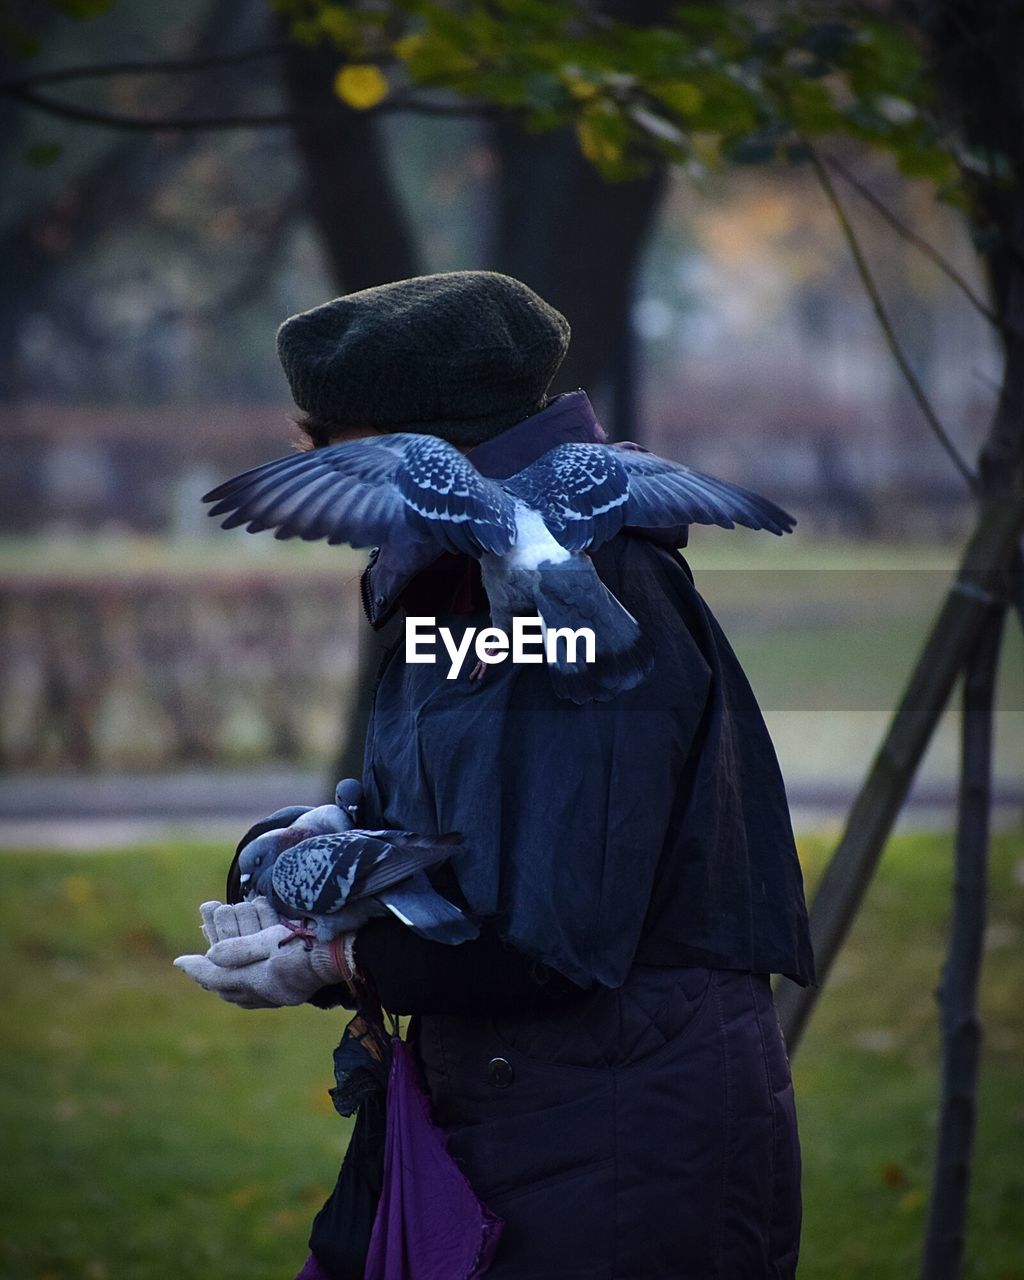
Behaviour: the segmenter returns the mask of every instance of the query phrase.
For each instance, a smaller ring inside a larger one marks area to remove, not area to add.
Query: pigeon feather
[[[453,833],[425,837],[408,831],[352,831],[312,837],[285,850],[254,884],[254,891],[264,893],[282,916],[315,921],[317,935],[322,941],[355,927],[370,915],[382,914],[382,906],[402,918],[402,891],[421,900],[414,904],[422,921],[410,916],[410,926],[420,932],[422,926],[442,935],[439,940],[454,942],[476,934],[477,930],[457,908],[434,891],[423,874],[426,868],[444,862],[461,843],[461,837]],[[440,901],[428,909],[430,896]]]

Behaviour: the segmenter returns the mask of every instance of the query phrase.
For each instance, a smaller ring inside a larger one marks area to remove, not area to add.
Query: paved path
[[[321,803],[330,798],[330,788],[321,772],[277,769],[248,772],[188,771],[166,775],[25,775],[0,778],[0,849],[58,848],[85,851],[100,848],[121,848],[173,839],[205,839],[232,844],[251,822],[287,803]],[[822,828],[842,821],[854,797],[854,784],[791,779],[788,787],[796,829]],[[901,825],[920,828],[949,827],[954,811],[955,792],[952,787],[929,782],[914,789]],[[994,817],[999,825],[1008,826],[1024,822],[1024,787],[1002,787],[997,791]]]

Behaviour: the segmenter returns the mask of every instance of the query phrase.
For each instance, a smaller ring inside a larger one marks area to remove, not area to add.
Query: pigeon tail
[[[654,659],[653,646],[643,634],[636,620],[601,581],[589,560],[579,557],[588,572],[580,572],[575,556],[573,568],[562,572],[547,570],[537,576],[534,594],[536,610],[542,620],[546,637],[554,630],[578,633],[582,627],[592,629],[595,638],[593,662],[586,662],[587,650],[581,635],[574,645],[563,636],[555,637],[555,660],[547,664],[555,695],[582,704],[593,700],[605,701],[639,684],[651,670]]]
[[[378,901],[415,933],[428,940],[453,945],[476,938],[479,934],[479,926],[461,910],[434,889],[424,873],[419,873],[396,885],[391,886],[376,895]]]

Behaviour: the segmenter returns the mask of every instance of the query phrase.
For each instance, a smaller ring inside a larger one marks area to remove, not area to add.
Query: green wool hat
[[[361,426],[433,434],[460,446],[474,446],[527,417],[545,404],[548,388],[567,351],[571,329],[563,316],[523,283],[506,275],[485,271],[461,271],[415,277],[349,294],[287,319],[277,333],[277,348],[296,405],[318,423],[341,428]]]

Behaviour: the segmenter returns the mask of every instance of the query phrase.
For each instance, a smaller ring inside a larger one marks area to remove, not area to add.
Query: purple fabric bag
[[[445,1133],[431,1121],[429,1101],[419,1082],[417,1068],[407,1044],[395,1035],[391,1038],[392,1058],[388,1082],[385,1154],[383,1186],[369,1244],[364,1280],[480,1280],[493,1262],[503,1224],[476,1196],[461,1170],[448,1153]]]

